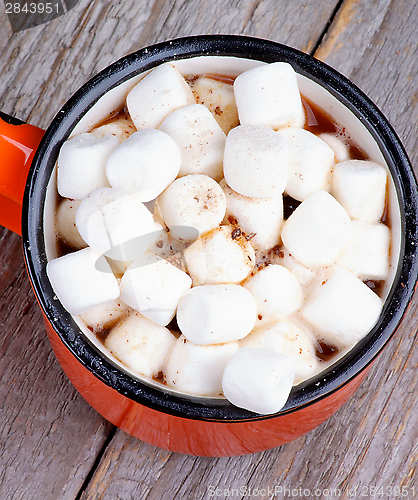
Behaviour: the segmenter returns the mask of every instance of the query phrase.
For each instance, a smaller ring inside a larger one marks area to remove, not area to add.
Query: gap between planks
[[[345,0],[339,0],[333,11],[330,16],[326,24],[324,29],[310,52],[310,56],[315,56],[315,54],[320,47],[330,27],[335,19]]]

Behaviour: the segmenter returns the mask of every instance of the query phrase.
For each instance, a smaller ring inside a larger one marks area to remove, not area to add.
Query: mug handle
[[[18,234],[21,235],[21,226],[22,204],[28,173],[36,150],[45,131],[35,126],[27,124],[0,111],[0,224]]]

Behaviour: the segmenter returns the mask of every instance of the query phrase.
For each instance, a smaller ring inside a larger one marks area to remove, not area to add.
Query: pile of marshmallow
[[[372,161],[350,159],[347,141],[335,134],[315,135],[304,128],[305,115],[295,73],[290,64],[279,62],[245,71],[231,84],[204,75],[188,81],[168,62],[151,71],[127,93],[126,104],[130,116],[120,117],[67,140],[59,153],[57,183],[61,201],[56,212],[58,235],[73,251],[48,262],[47,273],[56,295],[66,309],[83,320],[93,331],[110,330],[104,344],[113,356],[135,373],[150,378],[162,377],[165,385],[182,393],[211,397],[224,396],[235,405],[264,415],[278,412],[287,400],[292,387],[322,370],[314,349],[318,340],[340,350],[350,348],[370,331],[382,311],[382,300],[364,281],[382,281],[388,277],[390,229],[380,221],[385,210],[387,169]],[[283,217],[283,194],[301,202],[286,221]],[[169,329],[175,317],[180,333],[178,337]]]

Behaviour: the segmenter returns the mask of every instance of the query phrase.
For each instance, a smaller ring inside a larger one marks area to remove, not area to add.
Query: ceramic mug
[[[399,325],[411,299],[416,284],[418,263],[416,255],[418,208],[418,191],[413,171],[403,147],[387,120],[371,101],[353,84],[327,65],[297,50],[270,41],[240,36],[209,35],[182,38],[144,48],[119,60],[99,73],[73,95],[59,112],[46,132],[3,115],[0,121],[0,148],[2,159],[0,170],[0,223],[21,234],[27,271],[42,312],[50,342],[63,369],[81,395],[105,418],[126,432],[140,439],[171,451],[204,456],[229,456],[258,452],[275,447],[299,437],[325,421],[349,399],[366,375],[371,365],[390,340]],[[66,311],[55,297],[46,273],[46,261],[57,256],[54,221],[57,194],[55,169],[59,148],[71,134],[87,131],[121,105],[128,91],[147,71],[168,60],[184,74],[219,74],[233,76],[260,64],[281,61],[289,62],[297,72],[300,92],[345,127],[349,135],[370,158],[386,165],[389,172],[389,204],[392,235],[391,272],[384,291],[385,303],[378,322],[365,338],[323,372],[294,387],[284,408],[275,415],[259,415],[236,407],[223,398],[204,398],[181,394],[132,374],[115,360],[107,356],[92,333]]]

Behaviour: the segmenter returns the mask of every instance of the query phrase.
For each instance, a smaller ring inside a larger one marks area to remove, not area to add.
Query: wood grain
[[[417,165],[417,136],[413,125],[418,120],[418,86],[416,78],[418,71],[418,63],[415,55],[418,38],[416,27],[418,6],[406,0],[397,1],[379,0],[372,2],[357,0],[350,0],[344,4],[322,45],[314,55],[331,65],[351,79],[378,105],[394,127],[407,150],[413,165]],[[347,24],[348,17],[352,21]]]
[[[0,253],[1,257],[0,274],[0,316],[1,320],[0,339],[0,420],[0,499],[12,498],[21,499],[36,498],[35,491],[45,491],[45,498],[74,499],[82,485],[112,427],[90,407],[75,391],[62,372],[52,352],[45,334],[41,314],[30,286],[23,263],[20,238],[6,230],[2,230],[0,236]]]
[[[326,62],[337,69],[344,75],[349,76],[355,66],[361,61],[364,54],[370,50],[375,51],[376,45],[372,50],[374,34],[381,32],[383,20],[391,5],[391,0],[374,0],[367,2],[360,0],[347,0],[344,1],[324,39],[315,54],[316,57]]]
[[[41,317],[26,276],[18,237],[3,229],[0,233],[0,386],[0,499],[124,499],[209,498],[216,487],[221,494],[217,498],[274,498],[269,487],[277,493],[276,498],[289,498],[291,490],[341,489],[321,498],[349,498],[349,492],[370,486],[418,488],[416,473],[418,448],[415,436],[418,420],[416,409],[418,353],[414,347],[418,322],[416,297],[401,327],[354,397],[335,415],[311,433],[279,448],[248,456],[216,459],[184,456],[159,449],[116,431],[82,400],[64,376],[46,340]],[[315,55],[348,76],[381,107],[404,142],[413,164],[417,164],[418,147],[414,124],[418,121],[417,60],[416,56],[418,7],[408,0],[351,0],[339,1],[233,0],[228,2],[197,0],[148,0],[133,1],[83,0],[63,17],[24,32],[12,34],[0,2],[0,109],[39,126],[46,127],[71,93],[103,67],[131,51],[157,41],[190,34],[209,33],[240,33],[272,39],[311,52],[322,39]],[[265,494],[256,494],[257,489],[266,489]]]
[[[193,2],[193,6],[186,0],[177,0],[170,2],[163,0],[156,0],[154,4],[148,21],[145,25],[137,44],[132,46],[133,51],[148,44],[180,36],[216,33],[241,34],[265,38],[287,44],[307,52],[311,51],[326,25],[330,16],[338,2],[334,0],[324,0],[319,3],[312,0],[287,2],[272,0],[232,0],[228,2],[199,0]]]

